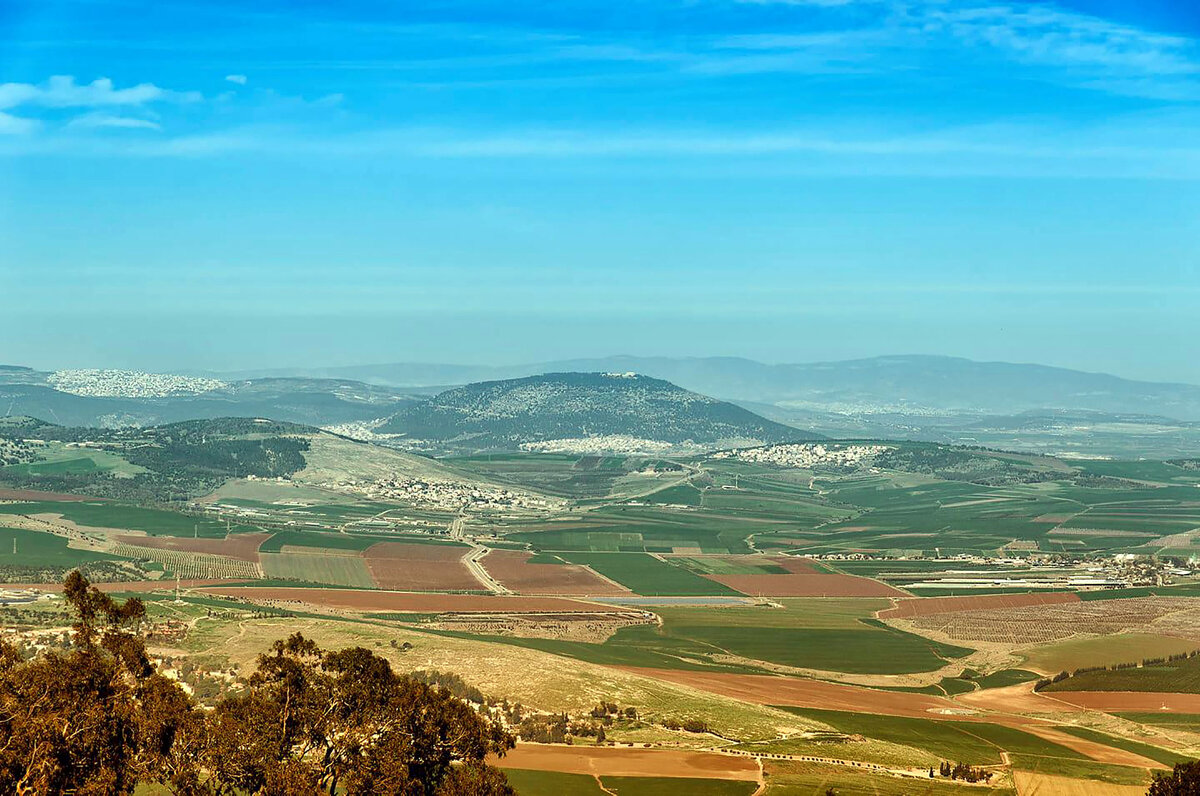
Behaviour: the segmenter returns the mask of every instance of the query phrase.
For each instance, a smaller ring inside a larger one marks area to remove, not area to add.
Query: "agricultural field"
[[[33,449],[36,459],[31,462],[0,467],[0,477],[49,478],[60,476],[80,476],[106,474],[120,478],[130,478],[140,473],[147,472],[145,468],[131,463],[117,454],[104,450],[55,441],[50,441]]]
[[[1048,675],[1087,667],[1106,666],[1193,652],[1200,649],[1200,641],[1174,636],[1166,636],[1143,633],[1123,633],[1111,635],[1074,638],[1050,644],[1039,645],[1020,652],[1026,666]]]
[[[655,607],[662,626],[626,627],[601,644],[535,639],[507,639],[503,642],[545,650],[581,660],[612,665],[668,669],[761,672],[769,666],[857,674],[901,674],[934,670],[973,652],[970,648],[948,645],[891,628],[872,618],[871,613],[886,602],[877,600],[782,599],[779,607],[756,606],[706,607]]]
[[[911,777],[897,777],[891,774],[843,766],[837,766],[813,762],[791,761],[771,761],[767,764],[768,780],[767,796],[823,796],[831,791],[840,796],[971,796],[979,793],[985,796],[1016,796],[1010,785],[986,786],[968,786],[939,779]]]
[[[497,482],[532,488],[545,494],[584,500],[631,497],[661,490],[664,486],[677,484],[686,477],[688,471],[677,462],[646,456],[578,455],[551,453],[496,453],[472,456],[446,458],[445,462],[460,469],[476,473]]]
[[[213,460],[233,469],[244,450],[264,473],[275,459],[302,467],[286,474],[204,476],[173,458],[189,488],[160,501],[108,495],[63,502],[27,491],[41,484],[50,492],[105,483],[93,468],[142,480],[167,460],[135,459],[139,431],[108,450],[28,464],[0,498],[0,563],[55,568],[116,562],[142,566],[147,582],[109,583],[104,588],[152,595],[154,617],[175,615],[191,622],[178,648],[252,667],[254,653],[296,628],[339,644],[363,643],[411,671],[434,668],[530,711],[567,712],[577,729],[594,720],[597,702],[613,700],[637,715],[605,725],[609,739],[651,751],[804,755],[834,762],[763,757],[765,794],[926,794],[1013,793],[1014,782],[1082,782],[1095,789],[1143,786],[1151,768],[1200,753],[1200,659],[1079,674],[1032,694],[1033,680],[1058,672],[1200,650],[1200,583],[1184,557],[1156,563],[1159,580],[1109,555],[1200,551],[1200,471],[1160,462],[1075,462],[893,442],[894,453],[869,467],[786,467],[730,458],[497,454],[437,460],[274,426],[263,449],[248,432],[224,439]],[[557,770],[514,759],[505,763],[523,793],[749,795],[757,790],[758,763],[750,757],[718,756],[748,764],[746,776],[719,778],[698,770]],[[550,497],[542,508],[510,510],[377,498],[370,485],[393,478],[431,478]],[[997,775],[991,787],[958,785],[912,774],[943,759],[990,767]],[[581,758],[596,737],[576,732],[566,753]],[[1030,589],[1075,576],[1100,585]],[[918,582],[997,580],[995,584],[921,587]],[[183,579],[184,605],[172,600],[175,575]],[[37,522],[54,524],[64,535],[44,533]],[[906,768],[906,776],[867,765]]]
[[[469,591],[480,590],[485,588],[462,561],[471,550],[465,545],[402,542],[380,542],[367,549],[362,555],[374,585],[383,589],[413,591]]]
[[[375,583],[364,559],[355,552],[329,550],[322,548],[284,546],[280,552],[260,553],[262,571],[267,578],[373,589]]]
[[[482,561],[482,565],[493,578],[512,591],[525,594],[611,595],[629,594],[629,589],[598,575],[590,568],[577,564],[571,564],[552,554],[535,554],[523,551],[493,549]]]
[[[707,596],[712,595],[740,595],[737,591],[659,558],[645,553],[558,553],[558,557],[573,564],[584,565],[629,589],[636,594],[647,595]]]
[[[113,554],[126,559],[150,561],[160,564],[166,572],[184,579],[256,579],[262,576],[263,571],[256,562],[226,556],[151,547],[122,543],[118,543],[110,548]]]
[[[1125,668],[1080,672],[1062,681],[1045,686],[1042,690],[1048,693],[1083,691],[1152,692],[1167,692],[1191,694],[1200,694],[1200,654],[1185,659]]]
[[[173,511],[105,501],[101,502],[26,502],[0,503],[0,523],[4,514],[21,514],[29,516],[52,515],[88,528],[142,531],[150,535],[222,538],[229,532],[253,531],[257,528],[236,523],[230,524],[203,517],[197,517]]]
[[[17,568],[44,569],[77,566],[91,562],[118,560],[118,556],[92,550],[74,549],[68,547],[68,540],[60,536],[28,530],[0,527],[0,566],[9,566]]]
[[[885,715],[871,715],[849,712],[785,707],[783,709],[828,725],[843,733],[881,740],[922,750],[941,760],[951,760],[977,766],[1000,765],[1003,761],[1002,753],[1010,746],[1001,746],[989,740],[982,726],[971,723]],[[1019,743],[1022,749],[1034,748],[1041,753],[1061,751],[1066,756],[1077,757],[1075,753],[1043,741],[1035,736],[1024,734]]]
[[[905,626],[915,630],[935,631],[958,641],[987,641],[1021,645],[1051,643],[1083,634],[1098,636],[1113,636],[1139,629],[1156,634],[1176,636],[1200,644],[1200,598],[1189,597],[1167,598],[1148,597],[1114,600],[1079,601],[1011,608],[954,611],[909,619]]]

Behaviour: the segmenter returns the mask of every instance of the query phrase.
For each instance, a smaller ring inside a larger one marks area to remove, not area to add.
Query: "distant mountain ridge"
[[[819,438],[813,435],[767,419],[741,407],[686,390],[662,380],[631,373],[586,373],[568,372],[476,383],[443,392],[426,402],[404,408],[377,430],[381,433],[402,434],[413,439],[447,441],[461,440],[477,447],[513,448],[527,442],[618,435],[672,443],[689,442],[711,444],[726,440],[771,442]]]
[[[1200,385],[1137,381],[1110,375],[1041,365],[977,361],[947,356],[905,355],[842,361],[772,365],[734,357],[684,358],[622,356],[567,360],[511,366],[476,366],[403,363],[293,371],[404,388],[517,378],[550,372],[634,372],[666,380],[690,390],[724,399],[830,411],[881,411],[913,413],[929,410],[1012,414],[1040,410],[1094,411],[1121,414],[1158,415],[1183,420],[1200,420]]]
[[[417,399],[400,390],[343,379],[262,379],[233,382],[222,388],[194,394],[154,396],[88,395],[60,390],[48,380],[51,374],[24,368],[0,366],[0,416],[26,415],[61,425],[101,427],[148,426],[191,420],[230,417],[268,417],[274,420],[317,426],[375,420],[389,415]]]

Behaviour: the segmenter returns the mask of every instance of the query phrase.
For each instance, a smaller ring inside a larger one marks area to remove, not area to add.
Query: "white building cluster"
[[[55,371],[47,379],[58,391],[84,396],[144,398],[199,394],[226,388],[229,384],[216,379],[120,370],[81,369]]]
[[[627,455],[650,454],[663,454],[674,451],[678,446],[668,442],[639,438],[628,435],[598,435],[589,437],[548,440],[522,443],[519,447],[525,451],[541,453],[560,453],[590,455],[615,454]]]
[[[806,469],[818,466],[852,467],[867,463],[876,456],[892,448],[888,446],[854,444],[844,445],[816,443],[772,445],[763,447],[716,452],[711,457],[715,459],[735,459],[784,467]]]
[[[543,510],[557,506],[557,502],[543,497],[504,488],[450,481],[430,481],[421,479],[394,477],[364,483],[354,482],[339,483],[338,488],[363,494],[373,499],[402,501],[411,504],[456,511],[466,509],[510,509]]]

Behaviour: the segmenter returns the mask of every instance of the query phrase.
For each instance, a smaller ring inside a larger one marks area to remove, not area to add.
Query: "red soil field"
[[[810,561],[804,558],[792,556],[774,556],[769,559],[771,563],[777,565],[793,574],[802,574],[807,575],[816,574],[820,574]]]
[[[222,596],[242,598],[259,602],[300,602],[325,607],[364,611],[433,613],[452,612],[611,612],[613,607],[551,597],[514,597],[489,595],[433,594],[341,589],[216,586],[202,589],[206,593]]]
[[[702,778],[747,781],[757,781],[760,769],[753,758],[714,753],[682,750],[608,747],[564,746],[520,743],[502,758],[491,756],[487,762],[505,768],[606,776]]]
[[[999,608],[1011,608],[1080,602],[1078,595],[1070,592],[1049,592],[1045,593],[1002,594],[950,597],[937,597],[910,599],[903,600],[894,607],[879,612],[878,617],[900,619],[928,616],[959,611]]]
[[[508,550],[492,550],[480,562],[493,577],[507,588],[523,594],[576,595],[607,595],[630,594],[629,590],[598,576],[588,568],[572,564],[529,564],[532,553]]]
[[[33,490],[11,489],[0,489],[0,500],[26,501],[59,502],[103,501],[106,499],[93,497]]]
[[[376,585],[381,588],[420,591],[456,590],[461,591],[484,590],[484,586],[471,573],[461,559],[471,551],[469,547],[459,546],[396,542],[383,542],[372,546],[363,553],[369,571]]]
[[[751,596],[806,597],[906,597],[905,593],[886,584],[863,577],[838,574],[813,574],[793,573],[788,574],[704,575],[709,579]],[[795,562],[801,566],[808,566],[800,562]]]
[[[1024,683],[1016,685],[982,690],[958,695],[956,701],[977,709],[1014,713],[1041,713],[1062,712],[1075,713],[1082,712],[1081,708],[1056,698],[1057,695],[1047,692],[1034,692],[1032,683]]]
[[[945,710],[963,710],[945,698],[914,693],[885,691],[809,679],[760,675],[696,672],[635,667],[617,667],[632,672],[757,704],[789,706],[928,718],[967,718],[938,713]]]
[[[268,533],[243,533],[234,534],[222,539],[204,539],[180,537],[160,537],[125,534],[117,535],[116,540],[122,543],[163,550],[221,555],[244,561],[255,562],[259,560],[258,547],[272,535]]]

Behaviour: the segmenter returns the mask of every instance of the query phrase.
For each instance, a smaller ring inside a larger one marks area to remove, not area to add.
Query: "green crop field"
[[[515,769],[504,769],[511,785],[515,788],[520,796],[605,796],[605,791],[601,788],[595,777],[588,775]]]
[[[0,514],[56,514],[81,526],[145,531],[149,535],[174,536],[198,536],[204,538],[223,538],[226,534],[227,523],[209,518],[191,516],[177,512],[105,501],[107,502],[27,502],[0,504]],[[233,532],[259,530],[243,524],[232,523],[230,527]]]
[[[0,565],[25,567],[67,568],[94,561],[120,560],[118,557],[95,551],[72,549],[68,547],[67,539],[51,534],[21,529],[15,529],[0,527]]]
[[[702,505],[703,491],[690,483],[684,483],[665,488],[653,493],[645,498],[646,502],[661,504],[698,506]]]
[[[601,776],[601,781],[606,790],[619,796],[750,796],[758,786],[752,782],[706,779],[663,777],[633,777]]]
[[[986,730],[981,733],[977,728],[990,725],[981,725],[964,728],[959,725],[972,723],[901,717],[787,707],[783,710],[822,722],[841,732],[858,735],[921,749],[947,761],[964,762],[973,765],[994,765],[1004,762],[1001,752],[1008,750],[986,737]],[[1040,739],[1030,735],[1028,740],[1022,739],[1022,746],[1035,745]]]
[[[866,630],[861,620],[872,617],[876,611],[890,607],[891,600],[879,598],[780,598],[772,601],[784,605],[783,609],[761,605],[702,606],[656,606],[654,611],[663,618],[665,623],[675,625],[702,625],[765,628],[777,628],[851,629]]]
[[[1069,725],[1059,727],[1062,731],[1081,738],[1135,753],[1168,766],[1172,766],[1176,763],[1191,762],[1194,758],[1164,748],[1141,742],[1096,731],[1089,728]]]
[[[1006,788],[992,788],[980,785],[970,787],[940,779],[904,778],[848,767],[796,761],[770,761],[768,770],[769,776],[766,796],[822,796],[831,792],[839,796],[963,796],[967,794],[980,794],[984,796],[1013,796],[1014,790]]]
[[[314,550],[314,554],[274,553],[259,554],[265,576],[272,578],[366,588],[374,588],[374,583],[364,561],[360,556],[342,554],[321,555]]]
[[[561,557],[572,563],[588,565],[603,575],[614,580],[641,595],[672,595],[683,596],[738,595],[741,594],[719,583],[707,579],[647,554],[641,553],[560,553]]]
[[[756,783],[722,780],[667,777],[639,777],[601,776],[599,784],[594,776],[589,775],[515,769],[504,769],[510,782],[521,796],[603,796],[607,793],[622,796],[749,796],[757,787]]]
[[[566,640],[507,636],[481,636],[449,631],[427,631],[444,635],[462,638],[477,638],[518,647],[538,650],[586,662],[604,665],[685,670],[719,671],[741,673],[764,673],[764,669],[749,665],[716,664],[710,656],[722,652],[712,647],[684,639],[676,639],[660,634],[655,626],[642,625],[621,628],[603,643],[598,644]]]
[[[1183,584],[1181,585],[1160,587],[1156,586],[1135,587],[1120,589],[1109,589],[1079,593],[1080,598],[1085,601],[1146,597],[1150,596],[1171,597],[1193,597],[1200,596],[1200,584]]]
[[[1019,669],[1006,669],[973,679],[980,689],[999,688],[1039,679],[1039,674],[1031,671]]]
[[[1083,672],[1056,683],[1048,684],[1043,690],[1049,692],[1098,691],[1122,691],[1200,693],[1200,654],[1187,659],[1135,668]]]
[[[1113,715],[1136,723],[1154,727],[1179,730],[1196,733],[1200,733],[1200,714],[1194,714],[1163,712],[1114,712]]]
[[[929,671],[940,668],[952,659],[969,655],[973,650],[940,643],[881,624],[873,625],[862,623],[859,627],[840,629],[772,626],[768,633],[755,626],[723,624],[680,624],[667,620],[662,631],[669,638],[683,640],[748,659],[795,667],[863,674],[900,674]]]
[[[147,471],[142,467],[134,465],[115,453],[95,448],[71,446],[61,442],[53,441],[36,450],[38,461],[0,467],[0,476],[45,477],[107,473],[120,477],[128,477]]]
[[[412,536],[388,535],[370,535],[287,530],[277,532],[260,546],[260,552],[278,552],[285,547],[304,547],[343,550],[365,551],[374,545],[384,542],[430,543],[437,544],[456,544],[452,542]]]
[[[602,644],[544,639],[503,638],[504,643],[534,648],[595,663],[673,669],[715,669],[735,671],[765,671],[759,662],[828,671],[871,674],[896,674],[935,670],[951,659],[970,654],[970,649],[941,644],[917,635],[896,630],[870,618],[871,612],[888,603],[877,599],[786,599],[784,609],[746,606],[716,607],[655,606],[655,612],[664,620],[661,628],[649,625],[623,628]],[[715,662],[732,655],[744,660],[741,665]]]
[[[731,575],[736,574],[787,574],[789,571],[778,565],[753,556],[743,557],[701,557],[673,556],[670,562],[699,574]]]
[[[1028,667],[1050,674],[1094,666],[1107,666],[1138,661],[1145,658],[1153,658],[1186,653],[1200,649],[1200,642],[1172,636],[1163,636],[1146,633],[1131,633],[1067,640],[1037,646],[1020,653]]]

